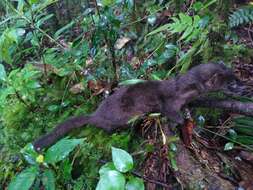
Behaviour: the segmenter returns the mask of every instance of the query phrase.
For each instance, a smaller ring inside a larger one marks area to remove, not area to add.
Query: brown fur
[[[33,144],[36,150],[40,150],[52,144],[75,128],[79,128],[87,124],[92,124],[99,128],[103,129],[110,132],[116,129],[121,129],[127,126],[128,121],[135,116],[153,112],[159,112],[174,122],[181,124],[183,123],[183,119],[180,113],[180,108],[195,98],[208,92],[220,90],[224,90],[228,85],[228,83],[234,80],[235,78],[231,70],[220,64],[214,64],[210,63],[208,64],[202,64],[194,67],[185,74],[168,80],[160,81],[149,81],[119,88],[116,92],[107,98],[102,102],[94,113],[88,116],[80,116],[74,117],[57,126],[52,132],[35,141]]]

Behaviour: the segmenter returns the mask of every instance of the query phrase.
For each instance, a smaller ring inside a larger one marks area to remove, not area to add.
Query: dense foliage
[[[109,180],[116,180],[119,187],[108,186],[108,189],[123,189],[125,185],[127,189],[144,189],[142,180],[122,173],[130,171],[133,167],[132,157],[128,154],[117,148],[121,148],[131,152],[150,152],[150,147],[143,148],[140,144],[143,140],[131,129],[109,135],[100,130],[90,127],[71,133],[76,139],[63,139],[40,155],[34,151],[29,143],[43,134],[50,131],[55,125],[74,115],[91,113],[99,103],[101,99],[108,95],[115,81],[124,85],[138,82],[142,79],[155,80],[166,79],[185,72],[193,65],[214,61],[222,61],[230,67],[236,59],[247,63],[252,57],[252,51],[242,39],[244,36],[237,32],[237,27],[249,25],[253,19],[253,8],[250,3],[238,4],[234,1],[210,0],[198,1],[152,0],[148,1],[116,0],[79,1],[61,0],[18,0],[14,1],[2,0],[0,4],[0,189],[16,189],[20,182],[23,189],[39,189],[43,184],[46,189],[95,189],[98,182],[97,189],[103,189],[102,184],[108,181],[108,176],[100,174],[109,170],[115,178]],[[225,149],[232,149],[235,143],[253,145],[252,118],[243,118],[234,119],[236,127],[230,130],[229,137]],[[218,119],[223,114],[219,111],[210,112],[200,109],[196,111],[196,117],[203,115],[207,121],[217,123]],[[130,161],[124,170],[116,164],[121,161],[120,154],[129,156]],[[138,154],[135,168],[144,160],[144,154]],[[112,160],[114,164],[110,163],[99,170],[101,166],[100,160]],[[25,181],[16,181],[18,177]],[[111,159],[111,146],[118,147],[112,149]]]

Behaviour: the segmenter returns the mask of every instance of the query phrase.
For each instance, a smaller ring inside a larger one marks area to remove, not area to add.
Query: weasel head
[[[205,92],[219,91],[220,90],[224,92],[225,93],[233,95],[236,91],[241,85],[241,83],[239,79],[237,79],[232,70],[224,65],[225,64],[219,64],[210,63],[206,64],[202,64],[198,66],[193,70],[192,74],[194,74],[195,69],[195,73],[199,79],[200,82],[202,82],[203,88]]]

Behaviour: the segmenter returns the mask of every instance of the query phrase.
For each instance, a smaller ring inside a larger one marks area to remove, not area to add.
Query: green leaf
[[[126,172],[132,169],[133,167],[133,159],[131,155],[125,151],[124,150],[112,147],[112,157],[114,165],[118,171],[125,173]]]
[[[59,110],[60,108],[60,106],[58,105],[50,105],[50,107],[49,105],[47,109],[50,111],[55,112]]]
[[[4,67],[1,63],[0,66],[0,80],[2,81],[6,81],[6,72]]]
[[[24,170],[15,177],[12,180],[8,187],[8,190],[29,190],[32,185],[33,184],[35,179],[39,172],[38,173],[38,168],[34,166],[33,166]]]
[[[237,134],[234,129],[229,129],[228,132],[229,136],[232,140],[236,140],[237,136]]]
[[[55,190],[55,179],[54,172],[50,169],[46,169],[48,170],[45,170],[42,176],[42,182],[45,189],[46,190]]]
[[[173,151],[169,151],[169,153],[168,154],[170,155],[168,155],[170,160],[171,165],[174,171],[178,171],[179,170],[177,164],[177,162],[175,156],[175,152]]]
[[[73,149],[78,145],[82,143],[84,139],[66,139],[66,138],[59,141],[54,145],[47,150],[45,157],[45,162],[50,163],[55,163],[62,160],[66,158]]]
[[[236,139],[237,142],[248,145],[253,145],[253,136],[243,135],[238,135]]]
[[[22,153],[28,163],[33,164],[37,163],[36,162],[36,159],[39,155],[34,149],[33,145],[30,143],[28,144],[22,149],[21,150],[20,152]]]
[[[60,166],[63,180],[66,181],[70,180],[71,178],[72,165],[70,160],[68,159],[70,158],[67,158],[62,161]]]
[[[49,15],[45,15],[45,16],[41,18],[35,23],[36,27],[39,27],[43,24],[48,20],[52,18],[54,15],[55,14],[47,14]]]
[[[182,40],[188,37],[192,32],[194,28],[192,27],[194,26],[188,26],[187,28],[179,40]]]
[[[108,162],[110,163],[107,163],[100,168],[99,172],[100,176],[105,175],[108,171],[115,170],[116,170],[116,169],[113,163],[112,162]]]
[[[124,190],[125,186],[125,177],[119,172],[114,170],[110,170],[112,171],[109,171],[104,175],[101,176],[96,188],[96,190]]]
[[[224,149],[225,151],[232,150],[234,147],[234,143],[233,142],[229,142],[225,144]]]
[[[76,22],[72,21],[66,25],[55,32],[54,37],[56,39],[58,39],[62,33],[66,31],[72,27],[75,23]]]
[[[115,4],[116,1],[114,0],[102,0],[103,7],[104,6],[110,6],[114,4]]]
[[[146,81],[142,79],[129,79],[131,80],[126,80],[119,83],[119,85],[130,85],[139,83],[144,82]]]
[[[237,117],[239,118],[234,118],[233,120],[236,124],[240,124],[249,126],[253,126],[253,117]]]
[[[128,190],[143,190],[145,189],[144,184],[142,179],[135,177],[131,177],[133,178],[129,178],[131,179],[127,182],[126,187],[125,189]]]
[[[147,34],[147,36],[153,35],[157,33],[161,32],[165,30],[169,30],[168,29],[170,25],[171,24],[166,24],[162,26],[161,26]]]
[[[35,4],[38,3],[39,0],[29,0],[30,5],[31,4]]]

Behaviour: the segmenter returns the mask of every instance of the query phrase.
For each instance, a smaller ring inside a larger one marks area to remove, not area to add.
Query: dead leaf
[[[117,40],[114,46],[116,50],[117,48],[118,50],[123,48],[124,47],[126,43],[128,43],[131,39],[127,37],[123,37],[118,39]]]
[[[70,88],[70,92],[74,94],[77,94],[83,91],[84,90],[84,86],[83,83],[80,83],[76,84]]]
[[[141,64],[141,63],[138,57],[133,57],[130,62],[130,65],[135,69],[139,68]]]
[[[187,119],[183,127],[182,128],[182,135],[184,144],[189,147],[191,145],[192,139],[193,130],[194,124],[192,120],[191,119]]]

